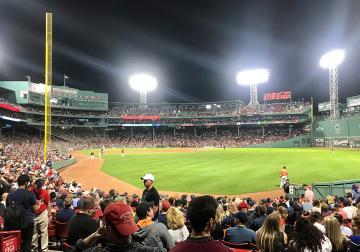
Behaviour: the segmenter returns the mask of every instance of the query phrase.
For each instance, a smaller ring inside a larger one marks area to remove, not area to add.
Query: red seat
[[[51,223],[49,223],[48,228],[48,238],[51,239],[56,237],[56,235],[55,224]]]
[[[63,247],[63,251],[71,251],[72,249],[72,245],[69,244],[65,242],[62,243]]]
[[[21,250],[21,231],[19,230],[16,230],[12,231],[1,231],[0,234],[1,250],[2,252],[9,251],[20,252]]]
[[[55,222],[56,238],[57,241],[60,241],[61,245],[67,238],[67,230],[68,222],[64,223],[63,223],[56,221]]]
[[[227,246],[231,248],[238,249],[242,249],[248,251],[257,251],[257,247],[256,244],[248,243],[244,243],[240,244],[228,242],[223,240],[221,240],[222,243]]]
[[[254,250],[248,249],[244,249],[232,248],[232,251],[237,252],[250,252]]]

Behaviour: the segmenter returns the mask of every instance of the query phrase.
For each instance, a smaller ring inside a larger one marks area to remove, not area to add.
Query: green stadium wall
[[[28,99],[21,96],[20,95],[21,91],[25,92],[26,94],[28,91],[28,87],[29,83],[26,81],[0,81],[0,88],[7,90],[8,91],[4,94],[4,98],[14,103],[23,104],[24,104],[28,103]]]
[[[316,182],[312,184],[314,195],[315,193],[315,198],[320,199],[324,199],[329,195],[337,195],[338,197],[342,197],[346,196],[347,193],[351,192],[352,185],[354,184],[358,184],[360,183],[360,179],[356,179],[352,180],[337,181],[331,182]],[[302,185],[291,184],[290,186],[289,195],[291,197],[299,197],[300,195],[305,193],[305,191]]]
[[[68,159],[70,160],[66,160],[54,162],[52,166],[54,170],[59,170],[66,167],[71,165],[75,163],[77,161],[74,159]]]
[[[353,116],[355,117],[341,119],[337,120],[319,121],[314,122],[313,126],[314,146],[321,147],[355,147],[360,148],[360,116]]]
[[[257,144],[248,146],[248,148],[282,148],[301,147],[310,147],[311,145],[311,139],[310,135],[306,135],[304,136],[292,138],[285,140],[269,143],[261,144]]]
[[[318,121],[314,123],[314,137],[321,138],[321,137],[325,138],[352,137],[360,137],[360,117],[355,117],[336,120],[328,121]]]

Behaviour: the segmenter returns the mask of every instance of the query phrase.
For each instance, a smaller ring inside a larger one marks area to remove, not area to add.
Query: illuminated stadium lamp
[[[321,67],[326,69],[335,68],[342,63],[345,57],[345,50],[336,49],[327,53],[320,58],[320,62],[319,63]]]
[[[252,69],[248,70],[245,70],[238,73],[236,77],[238,85],[243,85],[250,86],[250,100],[249,105],[250,105],[254,106],[259,104],[257,97],[257,85],[262,83],[266,83],[269,79],[270,74],[268,69]]]
[[[211,105],[207,105],[205,106],[207,110],[210,110],[211,109]]]
[[[330,119],[334,120],[339,118],[338,107],[338,66],[344,61],[345,55],[345,50],[340,49],[336,49],[329,52],[322,56],[319,62],[320,66],[325,69],[329,69],[329,82],[330,104]]]
[[[156,89],[158,83],[156,78],[148,74],[140,73],[141,74],[136,74],[131,76],[129,79],[129,83],[131,87],[132,88],[140,93],[140,104],[146,104],[147,93]]]

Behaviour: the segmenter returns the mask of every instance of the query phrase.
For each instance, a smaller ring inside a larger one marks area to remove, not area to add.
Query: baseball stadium
[[[234,75],[234,85],[248,89],[247,99],[208,100],[189,102],[174,102],[166,100],[148,101],[161,87],[161,80],[151,73],[135,72],[128,77],[127,88],[133,90],[133,102],[113,99],[112,91],[102,92],[95,88],[76,88],[67,82],[68,76],[63,74],[63,83],[53,80],[53,36],[53,13],[46,13],[46,30],[43,35],[45,56],[45,83],[30,80],[30,75],[24,80],[0,80],[0,189],[5,208],[0,210],[1,242],[14,237],[14,242],[1,247],[13,246],[12,251],[45,251],[49,249],[81,251],[89,234],[101,235],[102,224],[113,225],[109,211],[115,211],[114,217],[123,216],[120,207],[127,207],[131,213],[131,223],[136,220],[135,232],[123,235],[123,229],[114,226],[117,230],[112,241],[131,235],[141,246],[156,247],[160,251],[211,251],[207,250],[181,250],[181,244],[197,237],[196,218],[200,219],[201,203],[196,216],[196,202],[205,201],[201,207],[210,207],[213,199],[222,216],[217,223],[220,234],[211,229],[211,239],[220,241],[222,249],[212,251],[278,251],[261,242],[261,234],[272,217],[279,216],[279,231],[290,237],[285,228],[291,222],[290,217],[300,223],[310,216],[322,219],[323,235],[335,251],[357,251],[360,243],[352,240],[352,236],[360,237],[360,214],[356,214],[360,206],[359,172],[360,162],[360,92],[346,98],[346,103],[341,103],[338,92],[341,87],[341,65],[346,62],[346,49],[333,49],[318,59],[328,78],[324,92],[329,94],[327,100],[315,103],[312,95],[299,98],[298,89],[264,89],[274,73],[269,66],[239,69]],[[160,214],[165,220],[171,240],[153,246],[149,237],[137,240],[146,220],[162,224]],[[22,226],[15,213],[5,209],[15,209],[21,189],[34,196],[33,208],[22,215],[31,217],[30,226]],[[184,214],[182,224],[188,235],[177,241],[171,232],[169,211],[174,208]],[[347,240],[342,250],[328,231],[328,222],[338,216],[342,219],[336,223]],[[252,232],[256,239],[239,241],[231,236],[232,228],[242,224]],[[95,220],[80,224],[75,220],[81,213]],[[91,233],[81,236],[81,226],[94,225]],[[62,220],[62,209],[72,211],[71,217]],[[31,226],[32,242],[30,250],[27,230]],[[347,227],[351,235],[344,234],[343,227]],[[293,234],[293,239],[301,239]]]

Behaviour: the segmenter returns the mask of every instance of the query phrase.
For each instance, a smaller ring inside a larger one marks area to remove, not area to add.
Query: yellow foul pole
[[[45,55],[45,98],[44,105],[45,109],[44,116],[44,159],[45,162],[47,159],[47,149],[51,141],[51,105],[50,101],[51,97],[52,73],[52,13],[46,13],[46,32]]]

